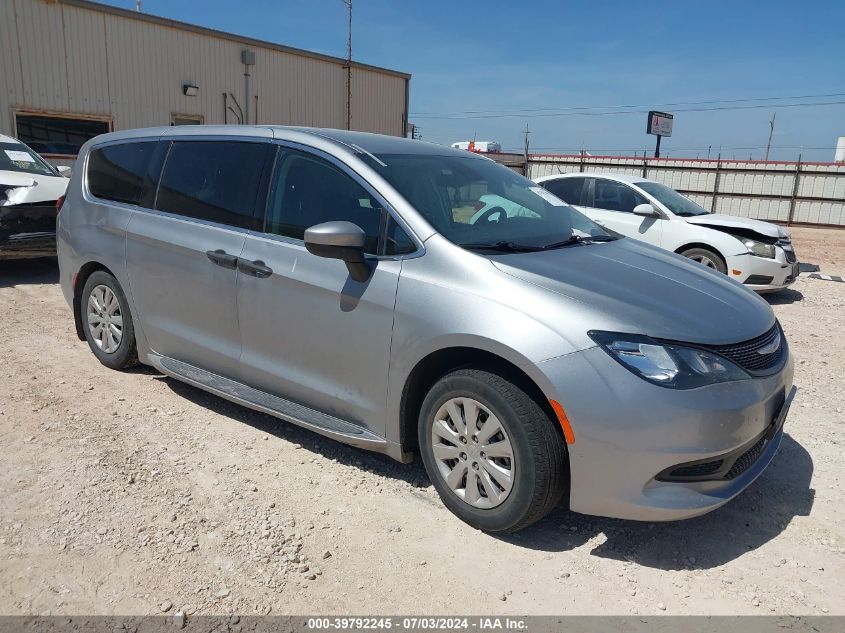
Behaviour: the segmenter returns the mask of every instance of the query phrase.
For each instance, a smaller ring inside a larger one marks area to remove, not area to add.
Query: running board
[[[153,353],[149,353],[149,360],[154,367],[165,374],[236,403],[279,418],[341,442],[369,450],[391,454],[391,448],[383,438],[361,427],[344,420],[254,388],[180,361]]]

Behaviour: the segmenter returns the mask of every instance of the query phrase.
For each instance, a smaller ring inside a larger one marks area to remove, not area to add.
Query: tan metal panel
[[[74,112],[92,114],[109,114],[109,90],[107,72],[107,53],[105,35],[105,27],[103,17],[92,12],[63,6],[62,11],[68,91],[68,109]]]
[[[12,0],[17,17],[17,30],[21,51],[20,60],[23,83],[23,92],[12,105],[27,105],[40,109],[58,111],[68,109],[68,89],[64,42],[64,32],[61,8],[57,5],[31,0]]]
[[[0,74],[3,78],[0,88],[0,133],[13,134],[10,106],[18,101],[23,91],[22,78],[20,70],[19,42],[16,24],[16,10],[13,2],[5,0],[0,3]]]
[[[352,110],[352,127],[358,130],[398,135],[403,134],[405,111],[405,80],[399,77],[391,76],[369,70],[353,69],[352,82],[353,105]]]

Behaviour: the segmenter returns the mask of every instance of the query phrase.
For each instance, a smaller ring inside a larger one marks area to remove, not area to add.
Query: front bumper
[[[19,233],[8,235],[0,234],[0,260],[46,257],[56,256],[56,237],[55,232],[45,231],[43,232]]]
[[[758,292],[777,291],[785,288],[793,283],[797,279],[799,272],[799,264],[793,250],[788,255],[782,247],[776,246],[776,258],[765,258],[746,253],[727,258],[728,273],[731,278]],[[739,270],[739,274],[734,273]]]
[[[659,521],[683,519],[701,515],[726,503],[752,483],[774,458],[784,431],[770,427],[791,391],[793,370],[791,357],[775,375],[680,391],[657,386],[637,377],[598,347],[543,362],[538,365],[553,385],[570,422],[576,441],[569,446],[570,474],[570,509],[580,513],[636,520]],[[690,481],[665,481],[665,473],[680,465],[708,462],[753,446],[769,429],[771,437],[738,474],[730,478]]]

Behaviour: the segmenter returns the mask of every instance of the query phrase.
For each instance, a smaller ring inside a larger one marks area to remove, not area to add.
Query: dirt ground
[[[124,374],[105,369],[75,336],[71,315],[56,283],[54,262],[0,262],[0,440],[4,449],[0,477],[0,614],[42,614],[271,613],[674,614],[845,614],[845,455],[842,432],[845,419],[845,283],[800,278],[790,290],[768,297],[784,327],[796,359],[797,396],[779,455],[753,486],[725,507],[702,518],[668,524],[637,523],[575,515],[562,509],[515,537],[493,537],[467,527],[440,505],[419,461],[409,466],[333,442],[164,377],[145,367]],[[845,274],[845,232],[797,229],[793,232],[800,259],[821,265],[822,273]]]

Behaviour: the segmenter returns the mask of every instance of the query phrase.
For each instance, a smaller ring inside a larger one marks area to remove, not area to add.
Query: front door
[[[386,212],[374,194],[343,168],[327,158],[281,147],[271,182],[264,233],[250,233],[240,259],[245,265],[238,277],[238,315],[242,342],[241,369],[245,383],[303,405],[361,425],[383,437],[386,425],[382,417],[385,408],[394,307],[401,260],[374,257],[380,252]],[[343,261],[312,256],[303,246],[304,229],[330,220],[347,220],[359,225],[367,235],[365,251],[371,255],[372,275],[368,281],[361,283],[352,280]],[[256,276],[247,270],[250,265],[264,267]]]
[[[588,187],[583,211],[592,219],[601,225],[628,237],[640,240],[657,246],[661,245],[662,230],[664,219],[652,216],[646,217],[633,214],[633,210],[637,205],[648,203],[647,199],[625,183],[603,178],[590,178],[587,183]]]

